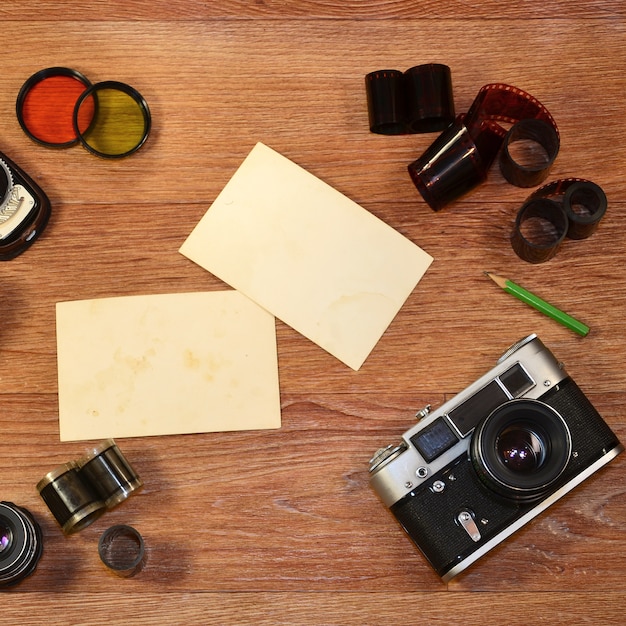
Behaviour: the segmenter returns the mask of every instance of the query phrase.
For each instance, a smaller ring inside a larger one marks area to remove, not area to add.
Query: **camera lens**
[[[15,585],[33,572],[38,562],[42,552],[42,537],[40,527],[32,516],[27,510],[9,502],[0,502],[0,586],[8,586]]]
[[[497,452],[501,461],[513,471],[525,473],[535,471],[541,466],[546,456],[544,443],[545,439],[523,424],[515,424],[505,429],[498,438],[496,444]]]
[[[567,466],[571,453],[571,438],[568,427],[562,417],[551,407],[539,401],[527,399],[519,399],[504,403],[494,410],[474,431],[471,447],[472,462],[482,482],[497,494],[515,500],[533,500],[542,497],[559,478]]]
[[[10,528],[3,524],[0,528],[0,553],[6,550],[10,545],[12,538],[12,534]]]

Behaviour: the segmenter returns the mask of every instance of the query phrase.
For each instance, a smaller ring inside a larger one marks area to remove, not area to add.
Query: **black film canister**
[[[554,256],[566,235],[568,228],[568,219],[561,204],[547,198],[534,198],[526,201],[519,210],[511,238],[512,247],[518,256],[525,261],[535,264],[545,262]]]
[[[577,240],[586,238],[595,232],[607,209],[607,198],[603,190],[596,184],[590,181],[581,180],[573,183],[566,190],[563,199],[563,205],[569,221],[569,227],[567,233],[568,238]]]
[[[438,211],[485,180],[487,172],[477,147],[464,124],[458,121],[442,132],[426,151],[416,160],[407,167],[412,180],[424,199],[434,211]]]
[[[81,478],[86,482],[90,484],[104,502],[107,508],[112,508],[127,498],[133,492],[139,489],[143,484],[140,478],[129,462],[119,449],[114,440],[109,439],[96,446],[89,454],[77,461]]]
[[[71,534],[85,528],[106,511],[105,503],[89,483],[83,480],[79,472],[79,468],[75,462],[68,462],[58,467],[44,476],[36,486],[38,491],[65,534]]]
[[[403,73],[397,70],[379,70],[366,75],[365,79],[370,131],[377,134],[392,135],[402,134],[406,132],[406,105],[405,100],[404,77]]]
[[[454,122],[455,114],[450,67],[442,64],[431,63],[415,66],[405,72],[406,109],[408,129],[414,133],[423,133],[441,131]]]
[[[127,578],[133,576],[141,570],[144,564],[145,549],[143,539],[140,533],[132,527],[127,525],[116,525],[109,528],[101,535],[98,546],[98,550],[101,561],[116,575]]]
[[[544,120],[528,118],[515,123],[510,129],[505,137],[500,155],[500,168],[503,175],[508,182],[519,187],[533,187],[542,183],[546,178],[558,153],[560,145],[559,136],[554,127]],[[521,162],[511,154],[513,145],[518,142],[524,142],[529,149],[527,162]]]

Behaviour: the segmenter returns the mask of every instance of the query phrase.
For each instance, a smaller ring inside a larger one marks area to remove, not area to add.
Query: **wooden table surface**
[[[0,9],[4,34],[0,91],[0,150],[28,171],[47,192],[54,210],[46,232],[25,254],[0,266],[0,433],[0,498],[28,508],[42,525],[45,551],[34,574],[5,594],[1,624],[557,624],[621,624],[626,606],[626,454],[620,457],[447,585],[440,581],[368,485],[368,460],[375,450],[397,440],[425,404],[438,406],[489,370],[506,347],[534,331],[558,357],[621,439],[626,441],[625,307],[626,221],[626,77],[626,10],[621,0],[484,2],[273,0],[206,2],[198,0],[4,1]],[[181,255],[177,250],[257,141],[262,141],[360,204],[431,254],[435,260],[360,370],[353,371],[280,321],[276,320],[282,413],[280,430],[122,439],[117,442],[145,482],[143,490],[81,532],[65,538],[34,487],[40,478],[59,464],[81,455],[88,443],[59,441],[55,322],[55,302],[103,297],[226,289],[227,285]],[[537,266],[515,256],[508,241],[515,215],[529,191],[508,185],[494,166],[485,184],[437,214],[424,204],[405,169],[434,140],[434,135],[381,136],[369,133],[363,76],[374,69],[405,69],[429,61],[450,65],[457,112],[466,111],[482,84],[501,81],[528,91],[546,105],[559,125],[562,147],[548,180],[574,176],[594,180],[606,191],[610,207],[597,232],[587,240],[565,242],[555,259]],[[103,161],[80,147],[51,150],[30,142],[17,123],[14,101],[22,84],[32,73],[50,66],[74,67],[94,82],[117,79],[138,88],[150,105],[154,128],[144,148],[127,159]],[[110,575],[97,556],[99,534],[115,522],[134,525],[144,536],[148,559],[142,572],[129,580]],[[586,322],[592,330],[584,339],[508,296],[482,275],[484,269],[501,272]]]

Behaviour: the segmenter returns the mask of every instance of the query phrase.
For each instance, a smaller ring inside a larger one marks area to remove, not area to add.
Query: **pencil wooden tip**
[[[488,271],[484,271],[483,273],[489,278],[494,281],[494,282],[503,289],[506,285],[506,279],[492,272]]]

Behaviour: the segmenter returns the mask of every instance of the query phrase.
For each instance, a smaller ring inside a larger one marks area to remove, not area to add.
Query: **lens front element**
[[[531,428],[523,424],[516,424],[506,428],[498,438],[496,445],[498,456],[503,464],[515,472],[526,473],[536,471],[542,464],[546,457],[545,438],[537,435]]]
[[[571,455],[571,438],[568,427],[561,416],[549,406],[537,400],[519,399],[504,403],[494,410],[474,431],[471,447],[471,456],[474,467],[483,483],[499,495],[515,500],[529,501],[543,497],[565,470]]]

